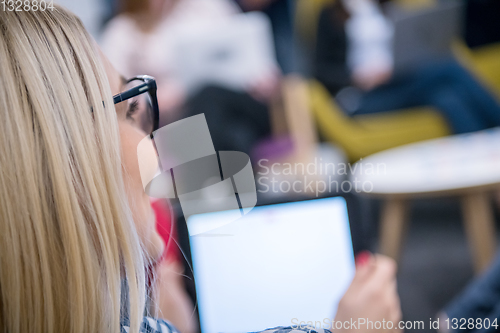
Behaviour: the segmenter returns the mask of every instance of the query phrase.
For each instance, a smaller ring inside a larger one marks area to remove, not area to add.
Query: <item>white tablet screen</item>
[[[190,237],[194,273],[202,332],[250,332],[278,326],[290,326],[302,321],[315,322],[334,317],[338,302],[351,282],[355,269],[346,203],[343,198],[337,197],[255,207],[252,211],[235,222],[207,233]],[[195,215],[188,218],[188,226],[213,222],[235,213],[228,211]]]

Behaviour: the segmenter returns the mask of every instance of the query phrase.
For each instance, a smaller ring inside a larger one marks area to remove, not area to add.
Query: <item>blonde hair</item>
[[[126,200],[122,176],[117,119],[108,80],[93,42],[78,18],[57,6],[54,11],[22,12],[0,12],[0,282],[0,332],[120,332],[120,306],[124,298],[121,289],[122,284],[127,284],[131,332],[138,331],[144,308],[144,268],[141,248]]]

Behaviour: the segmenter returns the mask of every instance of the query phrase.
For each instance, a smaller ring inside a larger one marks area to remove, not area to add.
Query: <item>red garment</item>
[[[165,248],[161,258],[158,263],[162,262],[163,260],[174,261],[180,262],[181,260],[179,248],[178,249],[177,232],[175,226],[175,218],[169,203],[167,199],[161,199],[150,202],[156,216],[156,227],[158,232],[164,241],[165,245]]]

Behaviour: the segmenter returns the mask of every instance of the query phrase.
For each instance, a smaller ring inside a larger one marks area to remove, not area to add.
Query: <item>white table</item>
[[[500,189],[500,127],[475,133],[458,135],[411,144],[384,151],[370,156],[352,166],[351,182],[358,181],[358,187],[367,194],[385,198],[382,213],[380,248],[382,253],[398,259],[407,224],[408,201],[415,198],[429,197],[443,195],[457,195],[461,197],[466,233],[472,248],[475,267],[478,272],[487,267],[494,255],[496,247],[496,235],[492,208],[490,204],[490,194],[493,190]]]

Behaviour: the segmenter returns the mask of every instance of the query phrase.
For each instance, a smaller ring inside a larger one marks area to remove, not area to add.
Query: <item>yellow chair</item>
[[[328,91],[319,82],[315,81],[310,84],[310,106],[317,123],[320,134],[327,140],[339,144],[345,151],[350,160],[354,161],[379,151],[418,141],[440,137],[451,134],[449,127],[444,119],[437,111],[430,108],[421,108],[409,109],[352,117],[346,116],[335,103]],[[500,42],[473,50],[469,49],[464,43],[457,43],[455,50],[456,57],[484,83],[496,96],[500,96],[500,48]]]
[[[388,112],[350,117],[346,115],[333,101],[328,91],[317,80],[310,83],[309,92],[310,109],[315,117],[320,134],[327,140],[336,143],[344,149],[350,161],[355,161],[361,158],[380,151],[401,145],[428,139],[441,137],[451,134],[448,125],[441,115],[429,108],[422,108],[410,109],[402,111]]]
[[[463,65],[476,75],[478,79],[484,83],[497,97],[500,97],[500,43],[496,43],[476,48],[472,50],[466,46],[464,42],[457,42],[454,51],[456,57]]]
[[[316,121],[320,133],[325,139],[336,143],[343,148],[351,161],[355,160],[382,150],[422,140],[435,138],[451,134],[450,130],[444,118],[434,110],[430,108],[419,108],[352,117],[348,117],[341,111],[325,88],[318,82],[312,82],[309,89],[310,95],[310,106]],[[458,59],[473,72],[494,92],[500,97],[500,43],[475,50],[471,50],[462,43],[458,43],[455,52]],[[337,0],[298,0],[296,16],[296,27],[298,34],[310,44],[314,45],[318,18],[321,11],[324,6]],[[399,0],[404,4],[416,7],[433,5],[435,0]]]

